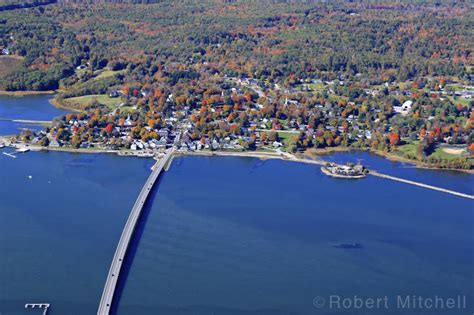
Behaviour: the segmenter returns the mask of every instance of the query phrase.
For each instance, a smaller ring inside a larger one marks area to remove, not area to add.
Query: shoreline
[[[241,151],[243,152],[235,151],[210,151],[198,152],[194,151],[188,152],[181,152],[177,151],[174,155],[191,156],[202,156],[215,157],[213,156],[222,157],[243,157],[258,158],[262,160],[266,160],[275,159],[284,161],[304,163],[308,164],[325,165],[326,162],[322,160],[314,160],[302,158],[296,156],[285,152],[257,152]]]
[[[391,161],[412,164],[415,168],[422,169],[442,171],[457,171],[465,173],[472,175],[474,175],[474,169],[441,168],[433,167],[432,167],[425,163],[415,160],[413,160],[396,155],[392,153],[388,153],[375,150],[369,150],[369,153],[370,152]]]
[[[301,153],[292,154],[286,152],[281,154],[288,156],[280,159],[299,161],[304,162],[313,159],[319,160],[322,156],[336,153],[347,152],[369,152],[391,161],[406,163],[412,165],[416,168],[421,169],[445,171],[453,171],[462,172],[467,174],[474,175],[474,169],[450,168],[435,167],[421,161],[406,158],[393,153],[370,149],[371,148],[358,148],[338,146],[337,147],[313,148]],[[194,152],[191,154],[212,155],[227,155],[244,156],[262,158],[276,158],[275,153],[256,151],[229,152],[223,151],[212,151],[207,152]],[[51,91],[0,91],[0,95],[19,97],[30,95],[51,95],[59,92],[59,90]],[[48,150],[77,153],[113,153],[122,151],[98,149],[91,150],[87,149],[59,148],[42,148],[42,150]],[[53,97],[48,101],[52,106],[75,113],[79,113],[83,112],[82,110],[69,106]],[[292,158],[287,157],[292,156]]]
[[[302,153],[303,155],[312,156],[321,156],[328,155],[336,153],[345,152],[368,152],[384,158],[390,161],[411,164],[414,168],[431,170],[442,171],[453,171],[462,172],[467,174],[474,175],[474,169],[448,168],[439,168],[430,166],[423,162],[402,157],[392,153],[369,149],[344,147],[329,147],[331,148],[315,149],[311,150],[310,152]]]
[[[57,101],[56,98],[53,98],[49,100],[49,103],[53,106],[57,108],[73,112],[77,113],[81,113],[82,111],[78,109],[71,107],[69,107],[65,105],[60,102]]]
[[[353,177],[341,176],[330,174],[323,169],[327,162],[322,160],[313,160],[297,157],[291,154],[284,152],[243,152],[219,151],[197,152],[175,151],[172,157],[165,166],[165,172],[170,168],[175,156],[188,156],[227,157],[243,157],[258,158],[262,160],[275,159],[284,161],[311,164],[320,166],[320,171],[326,175],[337,178],[350,179],[361,179],[367,177],[367,175]],[[429,189],[463,197],[465,198],[474,199],[474,195],[450,190],[443,188],[430,185],[388,175],[369,169],[368,175],[384,178]],[[30,151],[42,151],[46,152],[50,151],[74,153],[86,153],[99,154],[104,153],[138,157],[146,157],[156,159],[155,157],[144,155],[140,156],[134,151],[126,151],[129,153],[123,155],[124,151],[108,150],[98,149],[100,150],[61,148],[54,149],[35,146],[30,146]]]
[[[204,151],[175,151],[175,155],[190,156],[223,156],[246,157],[258,158],[262,160],[272,159],[276,159],[310,164],[325,165],[326,161],[321,159],[322,156],[342,152],[368,152],[392,161],[405,163],[413,165],[414,168],[438,171],[453,171],[460,172],[474,176],[474,170],[446,168],[438,168],[430,167],[421,162],[408,159],[391,154],[378,151],[342,147],[336,150],[326,150],[323,152],[308,154],[302,153],[296,154],[280,151]],[[51,148],[28,144],[34,151],[50,151],[76,153],[98,154],[102,153],[111,154],[116,154],[120,156],[150,157],[148,156],[137,154],[141,151],[121,150],[109,150],[97,148],[93,149],[86,149],[66,147]],[[0,140],[6,136],[0,136]]]
[[[31,95],[49,95],[54,94],[58,91],[51,90],[45,91],[10,91],[0,90],[0,95],[10,96],[19,97]]]

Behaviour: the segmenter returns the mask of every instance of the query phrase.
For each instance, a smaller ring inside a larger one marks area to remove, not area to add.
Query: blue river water
[[[466,295],[467,309],[455,309],[451,314],[471,314],[473,304],[474,280],[474,203],[470,200],[374,177],[354,181],[334,179],[323,175],[317,166],[272,160],[264,161],[248,158],[217,158],[187,157],[175,159],[170,171],[164,175],[146,212],[127,263],[126,277],[122,279],[119,301],[115,308],[119,314],[368,314],[367,310],[339,309],[327,305],[317,309],[313,302],[319,297],[329,302],[330,294],[339,296],[388,297],[387,309],[372,310],[374,314],[447,314],[436,310],[411,310],[397,308],[397,299],[409,295],[450,297]],[[397,172],[396,167],[378,161],[382,171]],[[360,248],[336,248],[342,244],[360,244]],[[379,157],[371,156],[375,164]],[[455,181],[454,175],[445,181]]]
[[[370,176],[361,180],[340,180],[323,175],[317,166],[283,161],[228,157],[182,157],[174,159],[169,171],[162,174],[147,203],[129,251],[119,283],[114,311],[118,314],[253,314],[472,314],[474,307],[474,205],[472,200]],[[134,202],[153,165],[153,160],[101,154],[78,154],[54,152],[30,152],[13,159],[0,153],[0,315],[34,314],[34,310],[24,310],[24,303],[44,302],[52,304],[49,315],[66,314],[88,315],[96,312],[109,266],[123,227]],[[326,156],[327,161],[362,161],[380,172],[473,194],[474,176],[456,172],[422,170],[366,153],[351,152]],[[409,295],[430,298],[465,297],[466,303],[451,309],[400,308],[397,302]],[[336,298],[350,300],[355,296],[362,298],[386,298],[386,303],[375,309],[338,306]],[[46,119],[56,112],[20,117],[11,109],[15,118]],[[0,99],[0,112],[8,116],[7,105]]]
[[[367,152],[355,151],[349,153],[345,152],[326,155],[322,157],[325,160],[342,164],[349,162],[356,163],[360,162],[365,166],[371,169],[382,172],[386,174],[410,180],[419,181],[423,183],[440,187],[468,194],[474,194],[474,184],[472,175],[458,171],[444,170],[422,169],[415,167],[413,164],[389,160]]]
[[[52,106],[49,101],[54,96],[50,95],[29,95],[18,97],[4,96],[0,95],[0,131],[0,135],[12,135],[20,133],[22,129],[27,128],[31,130],[40,130],[41,126],[16,122],[1,120],[2,119],[43,120],[50,120],[54,118],[65,114],[67,111]]]
[[[0,153],[0,314],[33,314],[22,309],[25,303],[47,302],[52,304],[51,314],[92,314],[96,312],[103,286],[116,245],[133,203],[148,175],[153,161],[148,159],[128,158],[106,155],[87,155],[60,153],[29,152],[13,159]]]
[[[313,299],[318,296],[326,298],[331,294],[377,297],[383,295],[395,300],[397,294],[437,295],[442,296],[467,295],[472,310],[474,267],[473,201],[466,199],[374,177],[354,181],[340,180],[324,176],[316,166],[274,160],[264,161],[248,158],[220,158],[187,157],[175,159],[169,171],[162,176],[146,208],[128,257],[116,307],[118,314],[315,314]],[[5,314],[22,314],[24,303],[42,301],[52,304],[51,314],[92,314],[96,309],[113,252],[128,214],[152,164],[151,160],[107,155],[29,152],[14,159],[1,155],[2,182],[0,192],[0,313]],[[344,249],[336,245],[358,242],[362,248]],[[333,309],[323,309],[322,314],[338,313]],[[416,311],[412,314],[437,314]]]

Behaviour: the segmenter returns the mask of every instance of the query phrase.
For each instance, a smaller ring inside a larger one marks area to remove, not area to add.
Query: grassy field
[[[22,57],[1,55],[0,58],[0,79],[1,79],[18,68],[19,68],[22,62],[23,62],[23,58]]]
[[[286,144],[284,145],[288,145],[292,142],[292,138],[297,135],[299,135],[299,132],[278,132],[278,136],[282,142],[283,141]]]
[[[110,108],[115,108],[121,104],[122,100],[119,98],[111,98],[107,95],[87,95],[85,96],[75,97],[71,98],[67,98],[63,100],[65,104],[70,104],[75,106],[72,107],[77,108],[81,108],[83,109],[90,105],[95,101],[99,103],[109,107]]]
[[[299,132],[283,132],[279,131],[281,132],[277,132],[279,139],[279,141],[283,143],[284,146],[283,147],[284,150],[288,150],[288,149],[291,145],[293,143],[292,139],[294,136],[299,134]],[[264,133],[269,134],[269,132],[261,132]]]
[[[471,100],[472,101],[474,101],[474,99],[466,99],[462,97],[455,97],[449,96],[448,98],[455,104],[461,103],[463,106],[464,107],[470,107]]]
[[[446,152],[444,151],[442,147],[439,147],[435,149],[435,150],[430,156],[440,159],[451,160],[463,156],[463,154],[454,154]]]
[[[412,157],[416,157],[417,155],[417,149],[419,142],[420,141],[414,141],[414,142],[399,146],[396,153],[402,156],[406,155],[410,155]],[[446,152],[443,148],[444,147],[437,147],[434,151],[434,152],[429,155],[429,157],[433,157],[439,159],[448,160],[452,160],[458,158],[462,156],[462,154],[454,154]]]
[[[302,89],[304,85],[306,85],[310,87],[312,91],[321,91],[325,88],[325,84],[323,82],[320,82],[316,83],[307,83],[299,85],[299,89],[301,90]]]
[[[104,71],[100,71],[93,79],[93,80],[97,80],[109,77],[122,73],[123,73],[127,70],[120,70],[116,71],[108,70],[102,70]]]
[[[97,80],[102,79],[126,72],[126,70],[119,70],[115,71],[105,68],[103,69],[94,71],[93,76],[90,80]],[[76,69],[75,72],[78,77],[81,77],[91,70],[87,69]]]
[[[415,157],[417,156],[417,149],[419,142],[420,141],[413,141],[415,142],[405,144],[398,147],[397,146],[397,151],[399,151],[400,155],[404,155],[402,154],[409,155]]]

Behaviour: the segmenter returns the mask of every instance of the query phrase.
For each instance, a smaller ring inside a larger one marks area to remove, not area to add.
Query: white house
[[[411,110],[413,103],[414,102],[410,100],[406,100],[401,106],[394,106],[394,110],[395,112],[400,114],[404,116],[408,114]]]

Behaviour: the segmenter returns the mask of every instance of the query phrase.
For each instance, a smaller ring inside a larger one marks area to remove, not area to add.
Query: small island
[[[364,166],[360,164],[356,164],[348,163],[346,165],[342,165],[334,163],[325,163],[327,164],[321,167],[321,171],[326,175],[338,178],[346,178],[355,179],[364,178],[368,174],[368,170]]]

